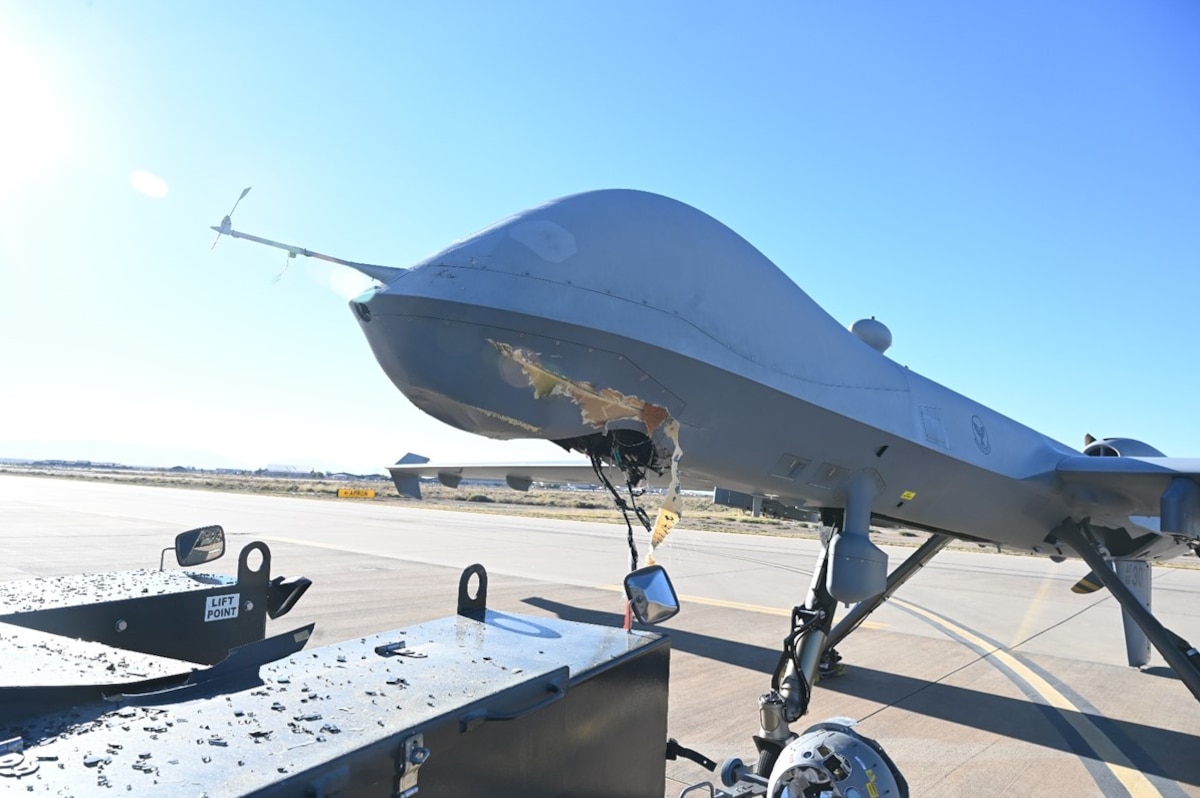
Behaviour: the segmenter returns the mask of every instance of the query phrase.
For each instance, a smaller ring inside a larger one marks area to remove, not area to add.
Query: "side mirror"
[[[189,567],[209,562],[223,556],[225,549],[225,538],[223,528],[218,525],[213,525],[194,529],[181,533],[176,537],[175,546],[176,559],[180,566]]]
[[[625,590],[633,613],[640,623],[653,624],[669,619],[678,613],[680,609],[678,598],[666,571],[661,565],[650,565],[631,572],[624,579]]]

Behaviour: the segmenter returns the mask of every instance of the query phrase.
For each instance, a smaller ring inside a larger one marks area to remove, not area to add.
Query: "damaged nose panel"
[[[670,462],[670,480],[664,500],[652,529],[640,513],[639,515],[650,534],[649,564],[654,564],[654,553],[681,518],[683,509],[679,466],[683,453],[679,439],[680,425],[667,408],[610,388],[598,388],[591,382],[573,380],[543,364],[538,354],[509,344],[489,339],[501,357],[518,366],[533,390],[534,400],[542,400],[556,396],[565,397],[578,407],[582,422],[598,430],[605,429],[610,422],[626,420],[640,421],[645,427],[645,435],[651,439],[660,428],[672,444],[673,450]],[[638,480],[619,460],[616,465],[627,473],[631,494]],[[624,509],[622,500],[616,496],[619,507]],[[634,569],[637,564],[634,551]]]
[[[572,380],[541,364],[538,354],[508,344],[491,340],[492,344],[502,357],[518,365],[533,389],[535,399],[543,399],[550,396],[564,396],[579,407],[583,423],[598,429],[612,421],[629,419],[641,421],[645,426],[647,435],[652,436],[671,415],[667,408],[609,388],[598,389],[590,382]]]
[[[371,300],[373,319],[362,327],[377,359],[393,383],[421,410],[459,429],[492,438],[562,440],[587,435],[615,418],[641,422],[656,429],[668,416],[680,414],[685,404],[629,359],[610,350],[529,332],[514,333],[513,327],[532,322],[499,313],[495,324],[462,322],[455,307],[425,299],[381,294]],[[585,376],[589,383],[559,375]],[[631,406],[626,397],[636,397],[639,402]]]

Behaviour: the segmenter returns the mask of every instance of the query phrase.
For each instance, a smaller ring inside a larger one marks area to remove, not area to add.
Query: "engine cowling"
[[[1107,438],[1100,440],[1089,440],[1082,453],[1088,456],[1113,457],[1164,457],[1164,453],[1144,442],[1128,438]]]

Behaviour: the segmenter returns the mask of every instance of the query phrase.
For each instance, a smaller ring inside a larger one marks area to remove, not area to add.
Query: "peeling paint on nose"
[[[683,504],[681,490],[681,483],[678,467],[683,454],[679,441],[679,422],[672,418],[667,421],[663,431],[674,443],[674,450],[671,460],[671,479],[667,489],[667,496],[659,511],[650,539],[650,551],[646,562],[651,565],[655,564],[654,554],[660,544],[661,545],[682,516]]]
[[[660,509],[653,528],[648,528],[651,550],[648,557],[648,564],[654,564],[654,552],[681,518],[683,507],[679,466],[683,453],[679,439],[679,424],[666,408],[623,393],[611,388],[598,389],[590,382],[574,380],[552,370],[543,364],[539,354],[504,343],[489,339],[501,356],[521,368],[537,400],[553,396],[564,396],[578,406],[584,423],[600,428],[611,421],[631,419],[640,421],[646,426],[646,435],[651,436],[661,427],[674,446],[670,467],[671,475],[666,498]]]
[[[590,382],[574,380],[556,373],[541,363],[540,355],[508,344],[489,339],[501,356],[517,364],[525,374],[537,400],[556,395],[566,397],[579,407],[583,423],[599,428],[611,421],[631,419],[645,423],[647,435],[652,435],[671,415],[666,408],[620,392],[611,388],[598,389]]]

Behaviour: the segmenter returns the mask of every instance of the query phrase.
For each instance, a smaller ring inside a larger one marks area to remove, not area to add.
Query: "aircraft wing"
[[[420,499],[419,478],[436,478],[447,487],[457,487],[462,480],[503,480],[511,489],[527,491],[534,482],[545,482],[581,485],[598,485],[599,481],[591,465],[585,462],[551,461],[547,462],[501,463],[417,462],[403,462],[387,467],[400,494]],[[616,469],[610,469],[610,478],[617,487],[624,485],[624,476]],[[659,481],[652,479],[651,483],[658,487]],[[661,487],[667,483],[663,479]]]
[[[508,463],[471,463],[424,461],[419,457],[410,454],[394,465],[387,467],[398,490],[404,495],[420,498],[419,478],[436,478],[444,485],[455,488],[463,480],[503,480],[513,489],[525,491],[535,482],[555,483],[574,485],[600,485],[590,463],[579,461],[555,461]],[[660,476],[652,472],[647,475],[648,486],[662,488],[668,487],[670,475],[666,472]],[[624,487],[626,477],[616,468],[606,466],[605,471],[613,485],[620,489]],[[685,476],[681,480],[683,489],[712,490],[712,482],[691,480]]]
[[[1064,485],[1076,500],[1084,502],[1112,503],[1114,499],[1123,501],[1129,515],[1159,516],[1163,511],[1164,496],[1177,479],[1186,479],[1196,487],[1173,493],[1175,499],[1182,502],[1181,508],[1189,526],[1200,524],[1200,458],[1146,457],[1101,457],[1080,455],[1066,458],[1057,465],[1056,472]]]

